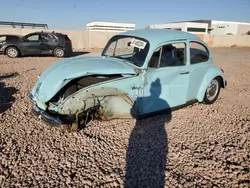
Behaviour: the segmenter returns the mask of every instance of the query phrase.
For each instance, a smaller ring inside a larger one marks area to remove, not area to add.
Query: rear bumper
[[[73,51],[72,47],[67,47],[66,45],[65,49],[66,55],[70,55],[74,52]]]
[[[32,106],[32,110],[31,112],[47,123],[51,126],[55,127],[59,127],[63,124],[61,120],[57,117],[53,116],[49,114],[44,110],[43,110],[36,106],[33,95],[32,94],[28,94],[29,99],[34,103],[33,108]]]

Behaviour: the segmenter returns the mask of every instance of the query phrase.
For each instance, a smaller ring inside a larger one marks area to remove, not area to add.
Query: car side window
[[[53,35],[49,34],[47,34],[43,33],[42,35],[41,33],[41,39],[47,41],[49,41],[54,40],[54,39]]]
[[[190,42],[190,64],[196,64],[204,62],[207,62],[209,58],[209,53],[207,49],[203,44],[196,42]]]
[[[26,38],[30,41],[39,41],[39,34],[33,34],[35,35],[31,35]]]
[[[156,49],[153,54],[149,62],[148,67],[153,68],[158,68],[159,66],[159,61],[162,49],[162,47],[160,47]]]
[[[153,54],[150,60],[149,65],[150,68],[159,68],[177,66],[182,66],[186,64],[186,44],[184,43],[171,43],[173,44],[168,44],[156,49]]]

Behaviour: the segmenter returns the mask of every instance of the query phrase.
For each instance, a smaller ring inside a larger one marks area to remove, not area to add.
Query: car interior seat
[[[133,60],[136,60],[137,63],[136,64],[140,66],[143,64],[146,58],[149,48],[148,44],[147,44],[144,49],[138,49],[132,57]]]
[[[162,56],[161,60],[160,67],[173,66],[177,64],[178,59],[177,54],[177,50],[174,46],[170,45],[166,45],[168,46],[163,47]]]

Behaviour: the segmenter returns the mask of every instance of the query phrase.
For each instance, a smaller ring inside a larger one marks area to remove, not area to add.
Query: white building
[[[163,24],[151,25],[150,24],[149,28],[164,28],[181,30],[195,34],[204,34],[208,33],[222,35],[241,35],[246,34],[249,30],[250,32],[250,23],[238,22],[223,21],[213,20],[193,20],[189,21],[177,22]]]
[[[105,22],[101,22],[95,21],[97,22],[91,22],[86,25],[86,29],[90,31],[98,31],[115,32],[123,32],[131,30],[134,30],[135,28],[135,24],[129,23],[121,23]]]
[[[160,29],[158,28],[166,29],[170,29],[179,30],[192,33],[195,34],[206,34],[208,31],[208,23],[203,23],[185,22],[178,22],[174,23],[170,23],[162,24],[150,25],[149,28],[155,28]]]
[[[211,20],[210,26],[211,28],[211,34],[215,34],[232,35],[241,35],[246,34],[249,30],[250,32],[250,23],[238,22],[220,21],[215,20]]]

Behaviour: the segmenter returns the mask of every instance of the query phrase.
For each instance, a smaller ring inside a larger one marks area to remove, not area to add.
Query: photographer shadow
[[[0,110],[0,114],[6,111],[12,107],[12,105],[15,101],[16,100],[14,96],[13,96],[18,90],[14,87],[7,87],[5,83],[1,81],[2,80],[18,76],[18,73],[13,73],[5,75],[0,75]]]
[[[147,97],[141,97],[137,98],[136,102],[132,108],[131,111],[132,116],[136,118],[136,123],[134,128],[131,133],[128,147],[126,155],[126,172],[125,176],[124,187],[141,187],[145,188],[150,187],[158,188],[156,187],[164,187],[165,181],[165,170],[167,165],[168,145],[167,133],[165,129],[165,125],[170,121],[172,117],[170,108],[168,103],[164,100],[160,98],[161,90],[161,86],[160,79],[156,79],[151,85],[150,91],[151,95]],[[147,106],[148,111],[153,111],[157,109],[168,109],[163,111],[157,112],[157,115],[152,114],[148,117],[144,118],[136,116],[136,111],[137,107],[136,104],[142,105],[141,107]],[[158,113],[163,113],[161,115]]]

